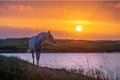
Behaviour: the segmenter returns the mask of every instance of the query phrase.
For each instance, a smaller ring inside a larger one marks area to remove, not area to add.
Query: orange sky
[[[22,1],[0,1],[0,38],[6,38],[25,37],[30,37],[30,36],[38,34],[39,32],[43,32],[48,30],[52,31],[52,32],[56,39],[57,38],[79,39],[98,40],[120,40],[120,15],[120,2],[114,1],[76,1],[78,2],[72,1]],[[76,25],[81,25],[83,29],[81,32],[79,32],[75,31],[75,26],[78,26]]]

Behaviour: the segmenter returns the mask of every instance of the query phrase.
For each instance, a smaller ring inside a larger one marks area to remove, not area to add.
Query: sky
[[[7,38],[17,38],[30,37],[36,35],[41,32],[46,32],[49,30],[50,30],[54,37],[58,39],[73,39],[92,40],[120,40],[120,2],[116,1],[0,1],[0,39]],[[82,31],[79,32],[75,30],[76,25],[77,26],[82,26]]]

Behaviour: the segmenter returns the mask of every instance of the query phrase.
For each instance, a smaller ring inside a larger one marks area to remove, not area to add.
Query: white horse
[[[50,32],[49,30],[48,32],[44,32],[37,34],[39,35],[33,36],[29,39],[29,48],[30,48],[28,52],[31,52],[32,53],[33,63],[34,64],[35,64],[34,61],[34,54],[35,52],[37,63],[37,65],[39,65],[39,61],[41,52],[42,51],[43,43],[45,40],[48,40],[54,43],[55,43],[55,39],[54,38]]]

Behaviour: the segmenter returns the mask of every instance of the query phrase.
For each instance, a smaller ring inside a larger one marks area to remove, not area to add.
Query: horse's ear
[[[50,31],[47,32],[50,34]]]

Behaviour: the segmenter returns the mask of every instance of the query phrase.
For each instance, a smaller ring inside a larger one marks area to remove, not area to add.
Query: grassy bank
[[[57,43],[56,44],[52,44],[52,43],[46,41],[43,48],[43,52],[120,52],[120,41],[103,41],[101,40],[97,41],[81,40],[67,40],[67,39],[65,40],[60,39],[56,40]],[[28,48],[28,43],[29,39],[27,38],[23,38],[19,39],[1,39],[0,42],[0,52],[4,51],[11,52],[26,52],[29,47]]]
[[[100,79],[99,75],[98,77],[97,75],[96,78],[91,77],[83,74],[82,72],[76,73],[74,72],[76,71],[70,70],[72,71],[68,71],[64,69],[53,69],[42,67],[40,67],[33,65],[32,64],[25,61],[17,58],[11,57],[0,56],[0,80],[108,80],[106,79]]]

